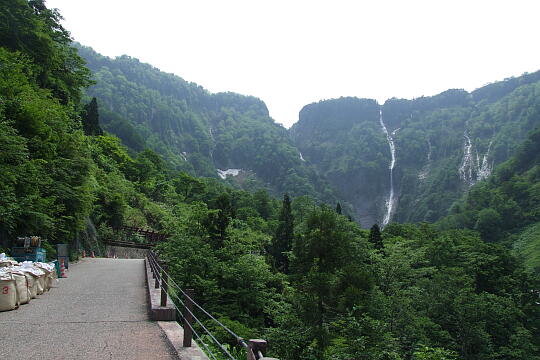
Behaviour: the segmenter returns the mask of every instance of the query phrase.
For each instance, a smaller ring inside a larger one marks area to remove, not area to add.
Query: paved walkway
[[[31,359],[35,360],[56,359],[177,359],[175,351],[171,348],[159,326],[148,319],[143,260],[99,259],[87,259],[69,267],[68,278],[59,280],[50,291],[42,295],[16,310],[7,312],[0,312],[0,359]]]

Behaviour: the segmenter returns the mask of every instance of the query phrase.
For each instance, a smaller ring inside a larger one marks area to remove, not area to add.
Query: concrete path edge
[[[147,259],[145,259],[146,282],[148,293],[147,291],[148,297],[149,313],[151,320],[156,321],[176,321],[176,309],[169,296],[167,296],[167,303],[165,307],[160,306],[161,298],[161,288],[156,289],[154,285],[155,285],[155,279],[153,279],[151,270]]]
[[[147,258],[145,261],[146,283],[148,292],[148,307],[150,318],[157,322],[158,326],[162,329],[169,343],[176,351],[180,360],[210,360],[194,340],[191,347],[183,347],[183,328],[177,323],[176,307],[169,297],[167,299],[167,307],[160,307],[161,293],[160,289],[155,289],[155,279],[153,279],[149,264]]]

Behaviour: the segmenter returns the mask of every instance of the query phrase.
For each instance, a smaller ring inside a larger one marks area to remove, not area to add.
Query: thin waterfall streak
[[[463,149],[464,154],[461,165],[459,169],[460,178],[465,182],[470,185],[474,184],[473,173],[473,169],[474,163],[473,165],[472,147],[472,143],[468,134],[466,130],[464,133],[465,142],[464,147],[464,151]]]
[[[396,153],[393,137],[399,129],[395,129],[390,135],[385,125],[383,120],[382,109],[380,111],[380,124],[384,133],[385,133],[390,148],[391,154],[391,160],[389,168],[390,172],[390,192],[388,198],[385,203],[386,207],[386,212],[383,218],[382,227],[386,226],[390,221],[392,213],[394,209],[395,203],[394,187],[393,180],[393,170],[395,166],[396,160],[395,152]]]
[[[489,157],[490,152],[492,144],[492,141],[490,141],[487,151],[484,155],[481,164],[479,160],[479,164],[477,177],[477,181],[481,181],[485,179],[491,175],[493,165],[490,166],[488,157]]]
[[[428,136],[427,142],[428,146],[427,160],[426,164],[418,175],[418,179],[420,180],[424,180],[428,177],[430,170],[431,165],[432,149],[432,145],[430,140]]]

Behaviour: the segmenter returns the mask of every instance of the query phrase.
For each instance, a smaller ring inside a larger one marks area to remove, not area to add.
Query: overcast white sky
[[[540,0],[327,0],[189,0],[47,0],[48,7],[58,8],[65,19],[64,25],[76,40],[106,56],[131,55],[164,71],[174,73],[189,81],[195,82],[213,92],[232,91],[261,98],[267,104],[272,118],[288,127],[298,120],[298,112],[306,104],[324,99],[348,96],[374,98],[381,102],[390,97],[411,98],[435,94],[450,88],[474,89],[488,83],[540,69],[539,22]]]

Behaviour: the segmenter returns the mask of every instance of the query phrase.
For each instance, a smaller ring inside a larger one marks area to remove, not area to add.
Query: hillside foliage
[[[440,221],[441,226],[448,228],[466,228],[473,229],[479,232],[484,240],[488,242],[502,242],[515,247],[518,254],[525,258],[528,266],[540,272],[540,235],[538,227],[540,223],[540,128],[537,128],[518,149],[515,156],[499,166],[491,177],[473,187],[464,198],[452,207],[451,215]]]
[[[194,83],[190,83],[175,75],[168,74],[128,56],[121,56],[113,59],[99,55],[90,48],[80,46],[79,50],[94,75],[95,85],[87,89],[87,95],[97,98],[103,111],[102,122],[104,128],[121,138],[123,142],[135,150],[147,146],[163,156],[176,168],[199,176],[218,177],[217,169],[242,169],[242,175],[232,184],[245,188],[266,187],[276,195],[285,192],[295,195],[308,195],[331,202],[335,199],[332,188],[317,176],[313,169],[302,161],[299,153],[290,140],[286,129],[276,123],[270,118],[265,104],[257,98],[231,93],[211,93]]]
[[[471,93],[461,90],[448,90],[438,95],[411,100],[389,99],[382,106],[373,100],[350,98],[327,100],[305,106],[300,113],[300,119],[291,129],[294,142],[309,163],[336,188],[339,197],[348,199],[356,209],[356,216],[365,228],[381,222],[390,190],[389,167],[391,156],[387,140],[379,122],[379,109],[389,132],[393,133],[396,149],[396,164],[393,173],[398,207],[391,219],[401,222],[435,221],[447,215],[450,208],[471,186],[487,177],[494,167],[510,158],[529,132],[540,126],[540,71],[486,86]],[[467,150],[471,154],[467,160]]]

